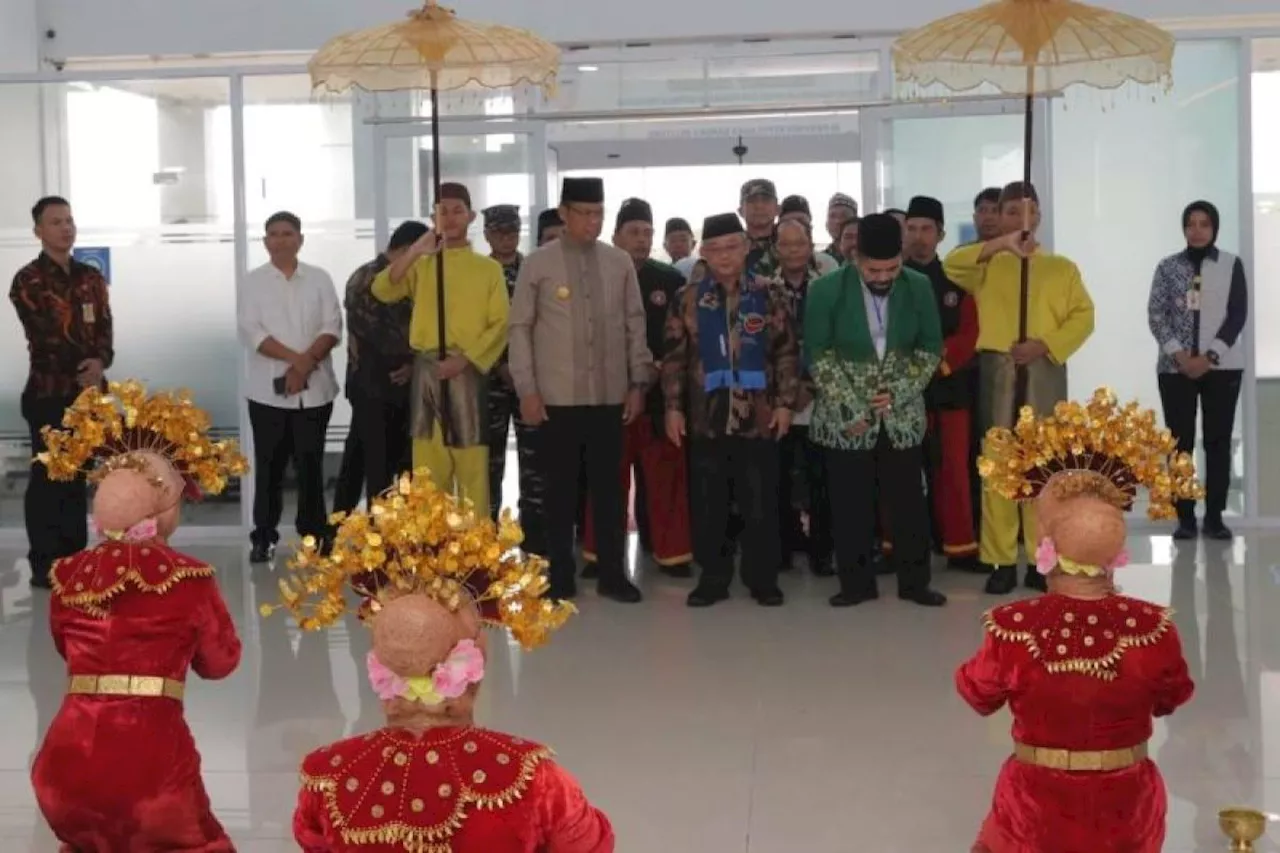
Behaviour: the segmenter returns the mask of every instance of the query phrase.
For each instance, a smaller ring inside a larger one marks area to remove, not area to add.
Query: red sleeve
[[[233,622],[215,580],[210,578],[208,582],[209,593],[206,597],[200,624],[197,650],[192,662],[192,668],[202,678],[214,680],[225,678],[235,670],[241,658],[241,644]]]
[[[1157,675],[1156,696],[1153,705],[1153,715],[1157,717],[1168,716],[1192,697],[1195,687],[1189,673],[1187,664],[1182,652],[1180,639],[1175,627],[1171,625],[1159,647],[1163,652],[1164,658]]]
[[[57,596],[50,596],[50,630],[54,646],[59,655],[65,660],[66,658],[65,645],[66,639],[65,635],[68,610]]]
[[[539,766],[527,795],[534,807],[544,846],[540,849],[546,853],[613,853],[616,842],[610,822],[604,814],[589,803],[579,785],[563,768],[551,761],[544,761]]]
[[[972,296],[966,295],[960,301],[960,325],[956,332],[944,340],[944,359],[940,368],[945,375],[962,368],[975,357],[979,331],[978,318],[975,301]]]
[[[975,711],[984,716],[991,715],[1004,706],[1010,694],[1004,678],[1003,667],[1000,660],[1003,644],[989,633],[978,652],[957,670],[955,680],[958,693]]]
[[[333,848],[325,835],[323,794],[305,789],[300,790],[293,818],[293,831],[295,840],[304,853],[333,853]]]

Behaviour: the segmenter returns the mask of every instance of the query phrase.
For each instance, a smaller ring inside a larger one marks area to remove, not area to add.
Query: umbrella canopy
[[[1057,92],[1077,83],[1099,89],[1115,89],[1129,82],[1147,84],[1170,83],[1175,38],[1154,25],[1131,16],[1069,0],[997,0],[971,10],[949,16],[906,33],[895,41],[892,49],[896,79],[923,88],[937,85],[953,91],[967,91],[986,84],[1011,95]]]
[[[473,87],[496,89],[530,85],[546,89],[553,88],[558,71],[560,50],[553,44],[526,30],[502,25],[471,22],[458,18],[453,10],[429,0],[422,9],[410,13],[405,20],[338,36],[322,47],[307,64],[314,88],[338,94],[356,86],[370,92],[413,90],[449,91]]]

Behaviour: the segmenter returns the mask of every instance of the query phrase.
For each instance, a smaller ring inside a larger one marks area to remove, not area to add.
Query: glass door
[[[943,203],[948,227],[943,252],[970,238],[973,198],[985,187],[1000,186],[1023,178],[1024,104],[1018,99],[987,100],[969,103],[907,104],[864,109],[861,118],[864,197],[872,209],[905,208],[913,195],[933,195]],[[1049,244],[1052,235],[1049,173],[1046,114],[1042,100],[1034,105],[1033,169],[1032,178],[1043,203],[1042,239]]]

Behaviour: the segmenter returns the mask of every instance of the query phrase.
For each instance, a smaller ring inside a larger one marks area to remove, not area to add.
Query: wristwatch
[[[1206,360],[1213,366],[1216,367],[1220,365],[1220,355],[1215,351],[1211,350],[1205,353]]]

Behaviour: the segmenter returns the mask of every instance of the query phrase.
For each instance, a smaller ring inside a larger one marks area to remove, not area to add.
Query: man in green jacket
[[[928,511],[921,476],[927,418],[923,393],[941,360],[942,336],[934,294],[928,278],[903,266],[901,226],[891,214],[874,214],[858,223],[858,245],[853,262],[811,284],[804,317],[804,352],[817,392],[810,430],[811,440],[825,449],[832,517],[841,520],[833,529],[841,590],[829,602],[835,607],[851,607],[879,597],[873,563],[876,498],[889,515],[900,598],[929,608],[945,605],[946,597],[931,588]]]

